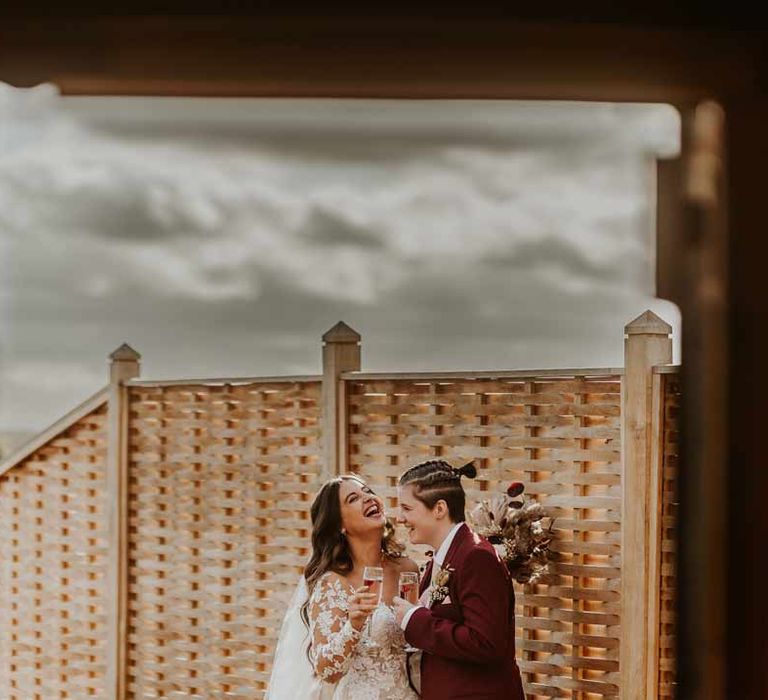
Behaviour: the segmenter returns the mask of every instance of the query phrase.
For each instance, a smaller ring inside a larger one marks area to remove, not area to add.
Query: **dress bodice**
[[[347,616],[353,589],[345,580],[334,574],[326,573],[317,583],[310,598],[309,608],[310,630],[312,641],[311,657],[317,674],[324,680],[338,683],[333,700],[415,700],[418,696],[409,688],[405,668],[404,635],[397,623],[392,608],[381,603],[372,614],[370,623],[360,633],[352,627]]]

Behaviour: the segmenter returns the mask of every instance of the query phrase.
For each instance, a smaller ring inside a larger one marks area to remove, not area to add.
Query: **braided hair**
[[[478,472],[472,462],[457,469],[442,460],[430,460],[411,467],[402,474],[399,480],[399,486],[409,485],[413,487],[413,496],[431,510],[439,500],[443,500],[447,506],[450,518],[454,523],[465,522],[465,493],[461,483],[461,477],[474,478]]]

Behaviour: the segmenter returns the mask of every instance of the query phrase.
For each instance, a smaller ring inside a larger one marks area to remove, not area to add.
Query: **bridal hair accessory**
[[[551,517],[546,528],[541,523],[547,516],[542,505],[531,498],[523,495],[525,487],[522,482],[512,482],[504,494],[497,494],[482,500],[470,511],[469,518],[474,530],[492,544],[514,579],[519,583],[535,583],[548,573],[552,556],[549,546],[553,537],[552,530],[554,521]]]

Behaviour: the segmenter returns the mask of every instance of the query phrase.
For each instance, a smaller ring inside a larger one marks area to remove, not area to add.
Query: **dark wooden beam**
[[[583,99],[680,102],[709,95],[748,93],[759,79],[750,56],[759,49],[759,34],[588,24],[494,23],[468,20],[462,24],[417,20],[405,27],[393,20],[376,23],[325,18],[293,19],[251,16],[10,18],[0,24],[0,73],[3,79],[19,87],[54,81],[65,94],[342,97]]]

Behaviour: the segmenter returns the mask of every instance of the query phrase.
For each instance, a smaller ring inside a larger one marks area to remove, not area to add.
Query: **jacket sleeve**
[[[502,564],[494,553],[482,548],[472,550],[466,557],[459,572],[452,573],[458,579],[452,588],[458,598],[452,602],[459,605],[463,622],[455,622],[437,614],[434,609],[420,608],[412,614],[405,630],[406,640],[412,645],[429,653],[447,658],[478,663],[487,663],[508,658],[511,633],[509,627],[510,585]]]

